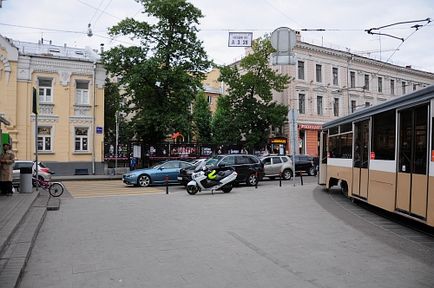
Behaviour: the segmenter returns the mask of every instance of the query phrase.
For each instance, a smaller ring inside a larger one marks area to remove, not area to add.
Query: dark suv
[[[313,156],[302,154],[297,154],[299,155],[295,155],[295,168],[296,172],[305,172],[310,175],[314,177],[317,173],[317,169],[315,164],[315,160]],[[290,156],[291,158],[292,160],[292,156]]]
[[[255,186],[257,182],[263,178],[264,172],[264,165],[259,158],[254,155],[242,154],[228,154],[224,155],[217,155],[213,157],[208,159],[205,164],[209,167],[213,166],[226,167],[233,167],[238,174],[236,181],[238,183],[244,182],[248,185]]]

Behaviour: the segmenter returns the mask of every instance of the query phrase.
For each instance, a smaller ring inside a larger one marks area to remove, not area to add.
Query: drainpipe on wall
[[[96,62],[94,62],[93,67],[93,112],[93,116],[92,135],[92,174],[95,175],[95,139],[96,133],[95,135],[96,125],[96,115],[95,117],[96,109]]]

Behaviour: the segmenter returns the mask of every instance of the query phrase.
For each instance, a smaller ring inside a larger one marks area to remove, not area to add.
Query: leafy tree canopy
[[[289,80],[289,76],[278,74],[269,64],[269,57],[274,50],[271,45],[270,41],[266,37],[255,41],[252,46],[252,52],[240,61],[239,66],[226,66],[221,69],[221,73],[220,80],[226,83],[229,87],[228,91],[230,106],[232,113],[234,128],[238,129],[239,134],[244,136],[248,148],[261,147],[266,144],[268,139],[270,126],[280,126],[284,123],[288,110],[287,106],[274,102],[272,96],[273,90],[279,92],[283,91],[287,87]]]
[[[127,18],[110,28],[109,32],[111,36],[128,36],[138,44],[129,46],[120,45],[109,50],[103,54],[103,60],[109,73],[119,79],[119,83],[128,96],[125,102],[127,106],[132,107],[133,112],[132,124],[138,138],[151,143],[159,142],[169,134],[178,131],[184,134],[188,134],[190,125],[189,116],[189,108],[199,88],[205,72],[211,64],[196,34],[199,20],[203,16],[201,11],[185,0],[135,0],[143,5],[146,14],[156,20],[156,23],[141,22],[131,18]]]
[[[212,114],[206,96],[203,92],[199,92],[196,97],[193,108],[193,131],[196,137],[196,141],[199,143],[211,143],[211,126]]]

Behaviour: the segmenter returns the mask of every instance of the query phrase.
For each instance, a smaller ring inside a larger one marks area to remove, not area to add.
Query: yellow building
[[[46,43],[42,40],[38,43],[20,42],[0,36],[0,116],[7,120],[10,125],[2,125],[3,133],[8,133],[12,139],[12,146],[18,160],[34,160],[36,155],[36,147],[38,147],[38,160],[44,162],[58,174],[63,175],[71,175],[78,172],[93,174],[103,174],[103,144],[104,104],[104,82],[106,74],[97,53],[89,48],[85,49],[51,45]],[[36,130],[36,118],[32,111],[32,101],[33,87],[38,93],[39,108],[38,121]]]
[[[207,97],[208,103],[209,103],[211,112],[214,113],[216,110],[218,97],[225,94],[224,91],[224,83],[223,83],[217,80],[220,76],[220,69],[214,67],[211,71],[206,74],[206,79],[202,81],[204,92]]]

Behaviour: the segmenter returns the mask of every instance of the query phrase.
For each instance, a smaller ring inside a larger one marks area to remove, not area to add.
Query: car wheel
[[[249,175],[246,181],[246,184],[250,186],[253,186],[257,184],[258,180],[258,179],[255,173],[253,173]]]
[[[291,170],[289,169],[285,169],[282,174],[283,179],[286,180],[290,180],[292,178],[293,174]]]
[[[141,175],[140,177],[139,175],[138,182],[138,186],[144,187],[148,187],[151,183],[151,180],[149,176],[147,175]]]
[[[308,174],[311,176],[316,176],[316,171],[315,167],[311,167],[308,171]]]

